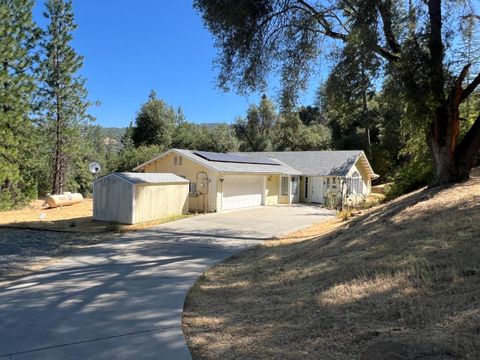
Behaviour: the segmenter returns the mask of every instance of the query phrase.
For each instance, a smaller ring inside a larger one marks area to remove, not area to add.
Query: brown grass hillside
[[[280,241],[248,251],[209,270],[197,281],[186,302],[184,316],[184,331],[195,359],[431,359],[480,359],[480,181],[479,177],[449,188],[417,191],[376,208],[333,232],[313,239],[297,242]]]

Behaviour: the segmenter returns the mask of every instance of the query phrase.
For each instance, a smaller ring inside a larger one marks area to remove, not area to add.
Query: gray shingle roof
[[[253,157],[260,156],[267,157],[278,160],[291,167],[297,170],[302,174],[308,176],[346,176],[348,172],[362,154],[362,150],[353,150],[351,151],[294,151],[278,152],[251,152],[233,153]]]
[[[253,164],[241,163],[233,163],[209,161],[197,155],[196,156],[192,150],[174,149],[173,150],[194,161],[219,172],[228,173],[245,173],[270,174],[303,175],[298,170],[284,163],[279,158],[278,165]],[[240,155],[244,155],[244,153],[237,153]]]
[[[171,173],[143,173],[121,172],[110,174],[121,178],[133,184],[150,184],[173,183],[188,183],[190,182],[186,179]]]

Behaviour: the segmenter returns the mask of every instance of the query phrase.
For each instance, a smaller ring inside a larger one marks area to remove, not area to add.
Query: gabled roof
[[[173,152],[199,164],[209,169],[223,173],[242,173],[267,174],[303,175],[300,172],[292,167],[285,164],[281,161],[276,161],[277,165],[269,164],[259,164],[252,160],[251,163],[244,162],[244,163],[237,162],[215,161],[208,160],[201,156],[195,154],[196,151],[180,149],[172,149],[140,165],[132,170],[136,171],[140,170],[147,165],[154,162],[159,159],[164,157]],[[242,152],[237,155],[242,156]],[[244,161],[248,161],[247,157]]]
[[[306,176],[346,176],[354,164],[360,159],[362,165],[366,167],[368,173],[371,178],[379,177],[374,172],[369,163],[363,151],[359,150],[352,150],[350,151],[297,151],[275,152],[253,152],[233,153],[249,156],[253,158],[260,156],[266,157],[280,161],[294,168]]]
[[[109,177],[113,176],[119,178],[132,184],[151,184],[174,183],[189,183],[189,180],[186,179],[171,173],[144,173],[122,172],[115,172],[117,173],[112,173],[100,178],[95,181]]]

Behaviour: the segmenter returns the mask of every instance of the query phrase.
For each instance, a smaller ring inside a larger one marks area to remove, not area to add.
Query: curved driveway
[[[32,275],[13,282],[0,288],[0,359],[70,359],[163,359],[191,359],[181,329],[181,314],[186,293],[197,277],[210,266],[244,249],[258,244],[267,239],[299,229],[332,217],[333,212],[317,207],[297,205],[291,206],[264,207],[217,214],[202,215],[173,222],[157,227],[128,234],[117,240],[96,245],[61,260],[54,265]]]

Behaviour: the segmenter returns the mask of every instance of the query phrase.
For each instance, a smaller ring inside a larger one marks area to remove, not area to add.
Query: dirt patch
[[[33,272],[41,269],[62,257],[70,254],[87,246],[110,240],[117,238],[120,234],[85,234],[62,232],[16,229],[0,228],[0,283],[4,281],[11,280],[18,277],[27,275]]]
[[[338,228],[306,241],[299,235],[250,250],[210,269],[195,283],[186,301],[183,317],[184,332],[195,359],[366,359],[372,354],[397,353],[409,359],[478,359],[480,348],[480,180],[475,178],[465,183],[442,189],[423,189],[372,209],[345,224],[332,224]]]

